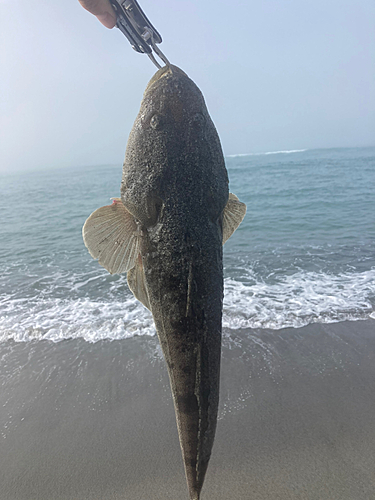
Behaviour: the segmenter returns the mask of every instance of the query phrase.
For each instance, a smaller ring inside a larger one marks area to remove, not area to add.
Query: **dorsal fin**
[[[134,217],[124,206],[119,198],[111,198],[114,200],[112,205],[104,206],[98,209],[91,214],[84,224],[82,232],[84,242],[89,252],[94,259],[99,259],[99,263],[112,274],[119,274],[129,271],[135,264],[139,252],[140,242],[140,232],[136,221]]]
[[[246,213],[246,205],[239,201],[238,197],[232,193],[229,193],[229,198],[227,203],[224,209],[223,216],[223,244],[228,240],[238,227],[242,221]]]

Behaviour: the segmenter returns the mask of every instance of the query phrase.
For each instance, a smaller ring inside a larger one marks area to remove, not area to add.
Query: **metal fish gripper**
[[[136,0],[109,0],[113,8],[116,13],[117,19],[116,27],[124,34],[129,41],[133,49],[138,52],[146,54],[160,70],[161,66],[155,58],[154,53],[162,60],[165,65],[170,66],[169,61],[157,45],[162,42],[161,36],[148,19],[144,13]]]

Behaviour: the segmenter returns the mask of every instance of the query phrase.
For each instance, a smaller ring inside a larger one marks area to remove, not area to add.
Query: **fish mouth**
[[[145,90],[144,94],[146,94],[150,89],[153,86],[162,79],[166,77],[181,76],[188,78],[188,75],[183,71],[181,69],[174,65],[168,65],[170,66],[165,66],[158,70],[151,79],[148,84]]]

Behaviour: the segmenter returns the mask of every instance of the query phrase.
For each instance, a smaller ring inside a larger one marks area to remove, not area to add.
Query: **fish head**
[[[147,85],[140,108],[129,137],[125,157],[121,190],[122,200],[127,209],[147,228],[156,223],[162,206],[166,199],[172,197],[175,205],[179,195],[173,193],[176,188],[189,192],[188,179],[195,176],[194,196],[190,199],[196,208],[210,211],[212,219],[217,219],[228,199],[228,179],[219,138],[214,125],[209,115],[203,96],[196,84],[182,70],[175,66],[170,66],[159,69]],[[190,188],[194,185],[190,181]]]
[[[205,122],[209,117],[202,93],[193,81],[179,68],[175,66],[160,68],[147,85],[136,122],[137,126],[135,132],[149,135],[148,139],[152,141],[160,137],[164,139],[166,133],[170,139],[169,144],[173,143],[178,139],[184,139],[191,130],[203,131]]]

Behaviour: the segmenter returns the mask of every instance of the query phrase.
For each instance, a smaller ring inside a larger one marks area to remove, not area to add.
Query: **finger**
[[[113,9],[108,0],[79,0],[80,4],[87,10],[96,16],[101,23],[108,28],[113,28],[116,24],[116,15]]]

